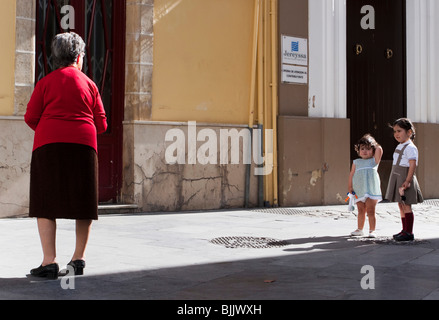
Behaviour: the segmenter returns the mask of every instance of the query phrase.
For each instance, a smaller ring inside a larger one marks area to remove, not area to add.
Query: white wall
[[[309,0],[309,117],[347,118],[347,108],[346,101],[347,97],[346,82],[346,0]]]
[[[439,2],[436,0],[407,0],[407,104],[407,116],[416,122],[431,123],[439,123],[439,89],[438,85],[439,63],[438,59],[439,47]]]

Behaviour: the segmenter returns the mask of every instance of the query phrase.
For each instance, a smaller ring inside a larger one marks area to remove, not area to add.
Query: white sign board
[[[282,67],[282,82],[287,83],[292,83],[307,84],[308,82],[308,68],[306,67],[289,65],[283,64]]]
[[[307,39],[287,36],[282,34],[282,64],[290,64],[306,66],[308,65],[308,48]]]

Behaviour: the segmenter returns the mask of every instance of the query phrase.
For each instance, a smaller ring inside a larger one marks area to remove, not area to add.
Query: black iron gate
[[[78,33],[84,40],[86,44],[83,72],[89,76],[96,84],[100,91],[108,119],[109,126],[106,134],[98,136],[99,160],[99,198],[101,202],[116,202],[120,191],[122,178],[122,126],[124,107],[125,51],[125,0],[36,0],[36,81],[40,80],[53,70],[51,51],[51,41],[57,33],[72,31]]]

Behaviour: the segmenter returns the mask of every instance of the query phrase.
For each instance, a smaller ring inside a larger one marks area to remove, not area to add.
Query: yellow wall
[[[16,0],[2,0],[0,3],[0,43],[2,47],[0,51],[0,68],[1,72],[0,79],[0,115],[7,116],[13,115],[14,111],[14,91],[15,79],[14,75],[15,67],[15,34],[16,4]]]
[[[152,120],[163,121],[190,121],[241,124],[248,123],[249,111],[252,45],[254,10],[254,0],[154,0],[154,54]]]

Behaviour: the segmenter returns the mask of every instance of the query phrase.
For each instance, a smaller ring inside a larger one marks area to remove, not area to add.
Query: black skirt
[[[37,149],[32,153],[30,187],[30,208],[29,216],[38,218],[55,219],[98,220],[98,160],[96,152],[93,148],[85,145],[68,143],[55,143],[43,146]]]

